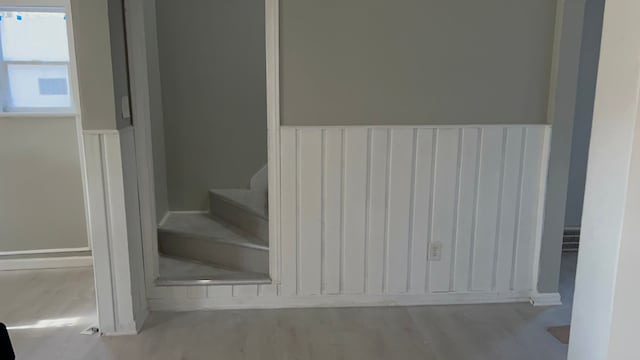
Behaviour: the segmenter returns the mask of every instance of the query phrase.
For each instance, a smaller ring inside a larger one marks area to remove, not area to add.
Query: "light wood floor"
[[[565,305],[551,308],[534,308],[527,304],[412,307],[404,308],[302,309],[290,310],[222,311],[151,314],[141,335],[114,338],[80,335],[80,331],[96,322],[91,269],[0,272],[0,320],[14,328],[10,333],[19,359],[252,359],[354,359],[525,360],[543,360],[566,359],[567,346],[559,343],[546,331],[546,327],[569,324],[576,256],[564,254],[561,291]],[[61,327],[48,327],[56,322],[38,322],[47,319],[74,325]]]

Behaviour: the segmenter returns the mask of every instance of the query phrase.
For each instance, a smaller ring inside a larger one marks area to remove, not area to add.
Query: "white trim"
[[[538,289],[538,285],[540,270],[541,254],[544,225],[545,208],[547,191],[546,190],[549,167],[552,128],[548,125],[545,132],[541,171],[539,180],[538,203],[538,209],[534,250],[533,266],[532,273],[532,289]]]
[[[147,293],[153,293],[157,287],[155,281],[159,276],[157,238],[157,229],[151,132],[151,119],[149,99],[148,59],[145,26],[146,9],[142,1],[126,0],[125,4],[127,12],[126,18],[131,88],[134,124],[136,128],[135,136],[142,225],[145,274]],[[266,79],[267,89],[268,168],[269,178],[269,213],[270,243],[269,249],[270,275],[276,284],[280,276],[280,204],[280,166],[279,162],[280,134],[279,64],[279,0],[265,0]]]
[[[165,215],[165,217],[168,217],[169,214],[208,214],[209,212],[210,211],[202,210],[187,210],[183,211],[168,211]],[[162,222],[163,221],[166,220],[163,216]]]
[[[143,311],[140,311],[134,314],[134,321],[132,324],[131,322],[124,324],[119,325],[118,331],[104,331],[100,330],[101,335],[108,336],[129,336],[138,335],[141,331],[145,321],[149,314],[148,309],[143,309]]]
[[[91,238],[90,220],[91,214],[89,210],[89,185],[88,181],[86,157],[83,132],[82,116],[82,112],[79,91],[79,84],[75,43],[75,35],[73,27],[73,16],[70,3],[70,0],[64,0],[64,6],[67,19],[67,35],[69,43],[69,59],[68,72],[69,80],[72,96],[72,106],[75,111],[75,122],[76,134],[79,152],[80,167],[83,192],[85,219],[85,225],[88,237],[87,244],[90,251],[93,247],[93,242]],[[95,271],[94,273],[94,282],[95,280]]]
[[[268,141],[268,189],[269,223],[269,273],[274,284],[279,284],[281,276],[281,236],[280,203],[281,197],[280,174],[280,94],[279,29],[279,0],[265,0],[265,30],[266,52],[267,119]]]
[[[371,129],[453,129],[476,128],[521,128],[544,127],[551,127],[551,125],[544,123],[522,124],[514,124],[510,123],[504,124],[488,124],[478,123],[476,124],[427,124],[405,125],[395,125],[391,124],[387,125],[370,125],[366,124],[350,125],[280,125],[280,129],[316,129],[320,130],[327,129],[360,129],[364,128]]]
[[[101,130],[84,130],[81,132],[85,135],[120,135],[121,131],[120,130],[108,129],[105,129]]]
[[[90,247],[82,247],[78,248],[68,248],[46,249],[27,250],[9,251],[0,251],[0,256],[26,255],[39,254],[67,253],[92,251]]]
[[[68,0],[29,0],[28,3],[30,5],[25,7],[33,8],[43,8],[67,6],[68,4]],[[24,8],[25,6],[25,0],[2,0],[2,7],[13,7]]]
[[[133,133],[126,130],[120,135],[107,133],[101,135],[85,134],[85,140],[87,159],[87,168],[90,195],[87,200],[90,207],[90,237],[93,243],[94,259],[94,271],[98,308],[99,327],[105,334],[127,334],[136,329],[134,316],[136,287],[135,277],[139,272],[132,273],[132,253],[127,223],[128,216],[125,198],[125,183],[124,172],[127,164],[123,159],[122,148],[130,149],[122,146],[133,142]],[[131,157],[131,151],[124,154]]]
[[[140,210],[146,294],[155,288],[154,280],[159,275],[157,236],[157,225],[155,195],[154,170],[152,143],[150,99],[147,44],[147,35],[145,30],[146,16],[154,16],[156,10],[146,11],[145,4],[152,6],[154,2],[146,2],[138,0],[125,0],[125,21],[129,62],[130,90],[133,123],[136,129],[134,133],[135,142]]]
[[[160,221],[158,225],[158,227],[159,227],[163,226],[168,219],[171,213],[170,211],[167,211],[163,216]]]
[[[310,308],[317,307],[331,308],[352,307],[403,306],[443,305],[460,304],[483,304],[506,303],[529,302],[532,297],[529,291],[522,292],[498,293],[473,292],[469,293],[445,293],[413,295],[409,294],[399,295],[373,295],[369,294],[359,295],[307,296],[267,297],[252,297],[206,298],[200,299],[184,298],[149,299],[149,306],[151,311],[182,311],[205,310],[248,309]]]
[[[0,259],[0,271],[15,270],[53,269],[64,268],[89,267],[93,266],[93,260],[91,256],[73,256],[71,257],[62,257],[40,258],[18,259]]]
[[[139,311],[135,314],[135,332],[131,335],[136,335],[141,332],[145,322],[149,315],[149,313],[148,306],[141,310],[143,311]]]
[[[0,118],[34,118],[38,119],[59,118],[75,118],[79,116],[79,113],[59,112],[0,112]]]
[[[557,306],[562,305],[560,293],[538,293],[536,292],[531,295],[530,301],[532,305],[536,307],[549,306]]]

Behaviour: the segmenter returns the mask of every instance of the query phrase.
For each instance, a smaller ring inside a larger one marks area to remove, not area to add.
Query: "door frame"
[[[135,129],[136,157],[138,168],[138,181],[143,244],[143,255],[147,295],[152,296],[157,293],[156,280],[159,274],[154,172],[152,135],[151,130],[150,95],[148,65],[148,56],[145,25],[145,14],[155,14],[155,0],[124,0],[126,33],[128,50],[133,125]],[[279,0],[265,0],[265,33],[267,124],[268,148],[267,152],[268,164],[269,245],[269,273],[273,284],[279,284],[281,276],[280,257],[280,115],[279,34]]]

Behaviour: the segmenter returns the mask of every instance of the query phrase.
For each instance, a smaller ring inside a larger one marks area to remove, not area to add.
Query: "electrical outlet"
[[[429,255],[428,257],[429,261],[441,261],[442,255],[442,243],[440,242],[432,242],[434,243],[430,243],[429,251]]]

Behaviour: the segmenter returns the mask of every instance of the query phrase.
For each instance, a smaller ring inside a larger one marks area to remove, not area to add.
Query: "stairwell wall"
[[[156,4],[158,41],[165,142],[164,148],[154,151],[165,151],[169,205],[171,211],[204,210],[208,209],[208,189],[246,188],[253,174],[267,163],[267,137],[265,61],[265,29],[264,0],[250,0],[244,1],[224,0],[220,1],[192,0],[182,1],[179,7],[171,0],[157,0]]]

